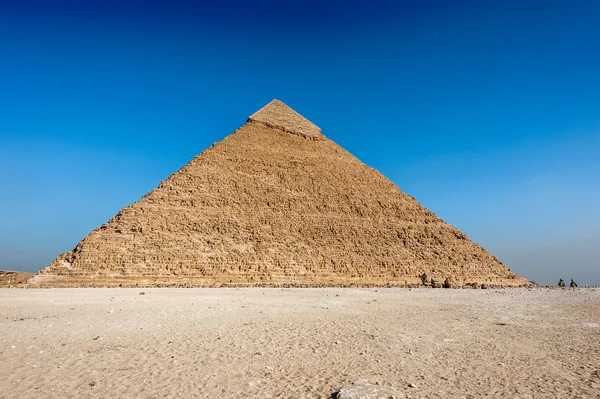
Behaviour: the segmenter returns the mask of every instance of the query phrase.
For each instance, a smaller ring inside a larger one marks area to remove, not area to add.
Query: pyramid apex
[[[290,133],[314,139],[322,138],[321,129],[310,121],[301,115],[281,101],[274,99],[249,117],[249,121],[265,123],[270,126],[275,127]]]

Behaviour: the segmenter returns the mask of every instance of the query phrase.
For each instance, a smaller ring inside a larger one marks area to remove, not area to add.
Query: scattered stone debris
[[[450,277],[448,277],[444,282],[444,288],[457,288],[457,285],[454,280]]]
[[[428,273],[423,273],[423,274],[419,276],[424,286],[431,286],[432,280],[431,282],[431,278],[426,274]]]
[[[442,288],[443,284],[442,280],[437,278],[432,278],[431,281],[431,286],[434,288]]]

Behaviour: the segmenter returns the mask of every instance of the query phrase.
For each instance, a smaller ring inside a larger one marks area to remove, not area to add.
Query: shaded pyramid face
[[[274,100],[249,118],[247,123],[220,142],[207,149],[137,202],[121,210],[117,215],[84,238],[73,251],[61,255],[47,268],[39,272],[29,283],[41,286],[117,285],[130,286],[279,286],[388,285],[403,286],[420,282],[421,273],[441,279],[451,277],[458,285],[473,282],[495,285],[521,285],[528,282],[504,267],[501,263],[455,228],[440,219],[375,170],[365,165],[321,133],[319,128],[281,102]]]

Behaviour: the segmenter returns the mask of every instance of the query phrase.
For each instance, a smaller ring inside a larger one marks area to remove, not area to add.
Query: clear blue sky
[[[35,270],[42,268],[128,204],[133,203],[201,151],[241,126],[249,115],[275,97],[282,100],[319,125],[325,134],[370,166],[377,169],[449,223],[456,226],[522,276],[550,285],[560,277],[590,284],[600,284],[600,1],[440,1],[386,2],[318,1],[216,2],[211,6],[178,1],[9,1],[0,2],[0,269]]]

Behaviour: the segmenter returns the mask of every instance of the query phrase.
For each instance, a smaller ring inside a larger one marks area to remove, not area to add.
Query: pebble
[[[407,385],[411,388],[416,388],[416,385],[414,383],[410,383]]]
[[[337,399],[357,399],[378,398],[395,399],[399,396],[397,392],[390,387],[380,385],[376,381],[375,383],[367,380],[360,380],[352,383],[344,385],[340,389],[335,397]]]

